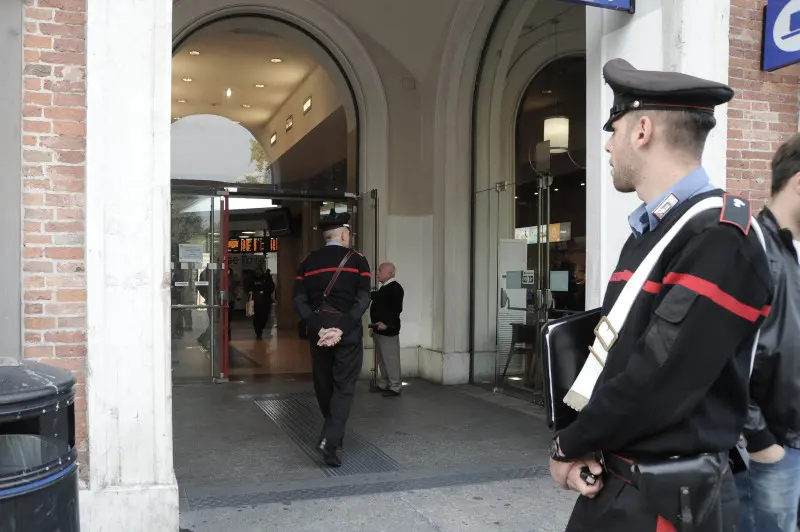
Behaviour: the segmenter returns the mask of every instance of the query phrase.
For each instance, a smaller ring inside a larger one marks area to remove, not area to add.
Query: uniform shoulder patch
[[[752,210],[751,203],[746,199],[736,195],[725,193],[723,197],[723,206],[720,215],[720,223],[726,223],[738,227],[745,235],[749,234],[751,226],[752,214]]]

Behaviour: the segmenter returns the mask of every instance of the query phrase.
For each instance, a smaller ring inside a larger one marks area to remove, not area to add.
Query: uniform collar
[[[386,281],[387,282],[382,283],[382,287],[384,287],[390,284],[395,281],[395,278],[392,278]]]
[[[629,217],[629,224],[634,234],[638,236],[655,229],[668,213],[678,205],[696,195],[713,189],[706,171],[700,166],[675,184],[652,202],[640,205]]]
[[[342,247],[343,246],[342,243],[334,241],[331,241],[326,243],[326,246],[338,246]]]

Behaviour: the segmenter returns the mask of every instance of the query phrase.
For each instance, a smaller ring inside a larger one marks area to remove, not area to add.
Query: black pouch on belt
[[[627,481],[639,490],[651,509],[663,518],[673,524],[679,532],[721,532],[723,521],[721,498],[722,482],[728,468],[728,457],[725,453],[704,455],[688,458],[679,458],[657,461],[632,461],[613,455],[604,457],[606,468],[613,474]]]
[[[723,522],[721,498],[721,491],[723,478],[728,468],[728,454],[702,455],[690,458],[678,458],[656,462],[634,463],[634,484],[651,506],[659,515],[673,524],[679,532],[721,532]]]

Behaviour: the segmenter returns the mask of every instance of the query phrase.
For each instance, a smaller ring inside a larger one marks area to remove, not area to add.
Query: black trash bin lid
[[[76,450],[63,441],[27,434],[0,435],[0,500],[17,496],[46,487],[72,472],[77,467]]]
[[[6,358],[0,358],[0,414],[10,411],[16,405],[39,404],[50,399],[54,402],[60,400],[62,395],[74,393],[73,389],[76,382],[75,377],[68,371],[41,363],[27,360],[20,361]]]

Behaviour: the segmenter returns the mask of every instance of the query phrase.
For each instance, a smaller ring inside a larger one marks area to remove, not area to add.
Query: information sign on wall
[[[614,10],[625,11],[633,14],[635,11],[635,0],[563,0],[563,1],[580,4],[592,7],[596,7]]]
[[[800,0],[769,0],[764,10],[764,22],[762,40],[762,70],[771,71],[796,63],[800,61]]]

